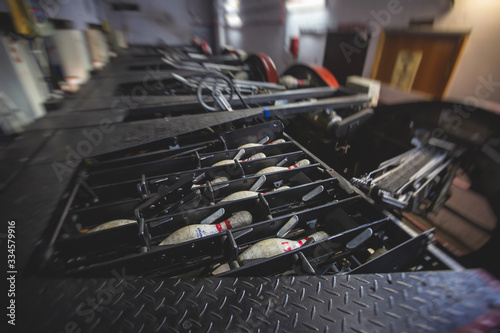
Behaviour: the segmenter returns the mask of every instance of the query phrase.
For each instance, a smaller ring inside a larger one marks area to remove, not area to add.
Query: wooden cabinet
[[[445,92],[448,83],[468,36],[469,32],[406,31],[384,31],[380,37],[378,48],[372,72],[372,78],[397,86],[402,89],[427,93],[436,99],[441,99]]]

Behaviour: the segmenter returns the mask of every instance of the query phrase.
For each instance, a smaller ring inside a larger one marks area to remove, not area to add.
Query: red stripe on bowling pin
[[[284,247],[284,252],[288,252],[292,250],[291,245],[290,246],[289,242],[282,242],[282,244]]]

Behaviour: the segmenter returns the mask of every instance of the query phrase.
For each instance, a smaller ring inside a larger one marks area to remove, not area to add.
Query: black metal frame
[[[89,159],[90,165],[82,165],[64,212],[58,220],[49,251],[52,255],[41,274],[71,276],[108,276],[114,270],[124,270],[131,275],[170,276],[197,274],[208,276],[214,264],[228,262],[235,268],[222,275],[227,276],[265,276],[291,273],[300,275],[339,274],[351,271],[376,272],[403,270],[410,268],[430,269],[434,266],[454,268],[434,256],[431,264],[421,260],[423,253],[429,255],[428,246],[430,234],[412,235],[326,165],[284,133],[284,125],[279,121],[272,121],[221,133],[202,132],[197,135],[176,138],[177,150],[182,152],[181,156],[165,156],[161,143],[172,142],[172,138],[136,147],[132,151],[149,150],[146,159],[141,154],[123,157],[132,153],[130,149]],[[224,207],[223,219],[229,218],[231,214],[245,209],[252,212],[255,221],[250,225],[188,242],[170,246],[156,246],[160,241],[179,228],[200,221]],[[323,229],[329,234],[329,238],[274,257],[242,262],[238,261],[238,254],[250,245],[267,238],[274,237],[293,215],[299,217],[299,222],[289,234],[292,238],[301,237]],[[281,163],[290,165],[304,158],[311,160],[312,165],[269,174],[258,196],[219,204],[220,199],[233,192],[250,189],[261,177],[253,175],[263,168]],[[249,148],[244,157],[264,150],[273,156],[216,167],[209,166],[214,162],[236,156],[241,144],[258,141],[264,138],[270,142],[278,138],[285,138],[285,143]],[[118,218],[136,219],[137,223],[93,233],[80,233],[104,222]],[[367,263],[368,247],[388,247],[389,251],[378,258]],[[348,248],[347,244],[368,228],[374,235],[354,248]],[[211,185],[209,181],[222,173],[229,176],[229,182]],[[305,202],[304,196],[321,187],[321,191],[312,199]],[[273,192],[274,187],[290,184],[290,189]],[[135,197],[131,196],[134,190],[139,190]]]

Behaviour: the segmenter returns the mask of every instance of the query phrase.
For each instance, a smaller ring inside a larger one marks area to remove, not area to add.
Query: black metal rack
[[[458,266],[451,258],[442,260],[428,251],[432,231],[415,237],[330,168],[287,135],[282,122],[275,119],[228,131],[202,130],[192,134],[150,143],[139,148],[89,158],[82,165],[70,187],[72,195],[62,204],[65,208],[57,219],[49,259],[42,273],[51,276],[110,276],[111,272],[124,270],[130,275],[162,277],[189,276],[208,277],[220,265],[227,263],[231,269],[219,274],[225,276],[329,275],[352,273],[371,273],[416,270],[449,269]],[[158,245],[161,241],[180,228],[207,220],[212,223],[223,222],[239,211],[249,211],[253,217],[250,224],[173,245]],[[264,240],[285,237],[291,241],[305,239],[301,247],[286,250],[276,256],[245,260],[239,257],[246,249]],[[88,231],[103,223],[118,219],[128,219],[136,222],[96,232]],[[221,200],[238,191],[249,191],[249,197],[231,201]],[[308,237],[318,231],[327,232],[328,238],[317,241]],[[256,174],[259,170],[278,165],[283,168],[264,175]],[[213,166],[216,162],[238,158],[224,165]],[[308,160],[308,165],[294,167],[297,161]],[[265,157],[249,160],[255,153],[264,153]],[[238,148],[244,144],[262,142],[252,147]],[[211,182],[220,177],[225,177],[221,182]],[[284,142],[272,144],[277,138]]]

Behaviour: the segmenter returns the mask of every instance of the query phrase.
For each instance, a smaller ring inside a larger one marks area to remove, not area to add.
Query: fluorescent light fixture
[[[320,10],[325,8],[326,4],[325,0],[286,0],[286,7],[287,11],[294,12],[299,12],[304,10],[308,11],[313,10]]]
[[[224,9],[226,13],[239,13],[240,7],[240,1],[238,0],[226,0],[223,5]]]
[[[229,27],[236,28],[238,28],[242,26],[242,21],[239,15],[235,13],[227,13],[229,14],[225,14],[226,21]]]

